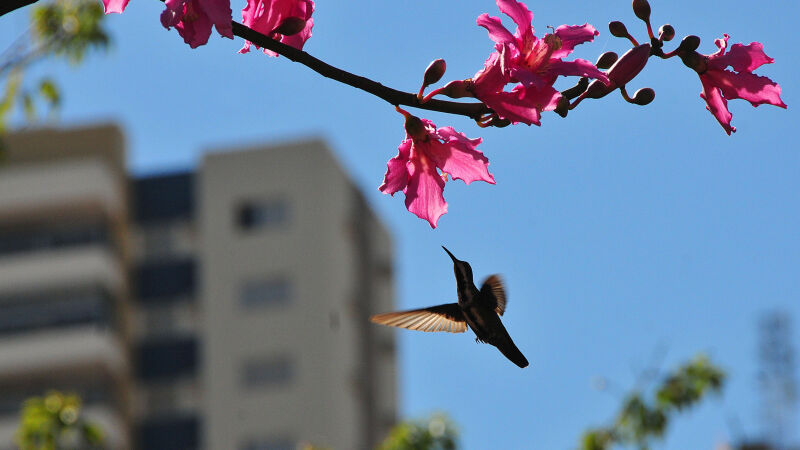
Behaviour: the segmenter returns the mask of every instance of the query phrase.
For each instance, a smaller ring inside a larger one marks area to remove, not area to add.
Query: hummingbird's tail
[[[501,352],[505,356],[511,361],[521,368],[526,368],[529,364],[528,360],[526,358],[513,342],[509,336],[508,338],[497,344],[496,346]]]

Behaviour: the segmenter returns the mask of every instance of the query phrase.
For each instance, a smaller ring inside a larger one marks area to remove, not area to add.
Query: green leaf
[[[47,101],[50,107],[54,108],[60,106],[61,98],[59,89],[53,80],[48,78],[45,78],[40,82],[39,87],[39,92],[42,97]]]
[[[32,96],[26,91],[21,94],[20,99],[26,119],[30,122],[36,121],[36,111]]]

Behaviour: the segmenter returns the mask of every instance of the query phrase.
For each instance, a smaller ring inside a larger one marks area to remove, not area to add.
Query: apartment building
[[[394,340],[391,330],[369,324],[369,314],[393,309],[391,238],[322,141],[310,140],[274,146],[211,152],[194,170],[130,178],[124,168],[124,137],[114,125],[69,130],[39,130],[16,134],[8,140],[9,150],[0,172],[0,443],[11,443],[21,399],[49,388],[77,391],[86,401],[88,414],[104,427],[114,448],[291,449],[306,443],[338,449],[371,448],[395,421],[396,397]]]

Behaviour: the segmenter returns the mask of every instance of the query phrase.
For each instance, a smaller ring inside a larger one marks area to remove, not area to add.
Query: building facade
[[[7,160],[0,167],[0,332],[0,415],[0,443],[11,442],[21,399],[50,388],[79,392],[85,400],[88,415],[102,425],[115,448],[293,449],[305,443],[339,449],[370,448],[385,435],[396,416],[396,372],[393,333],[368,323],[369,314],[393,309],[391,238],[322,141],[312,140],[277,146],[210,153],[194,171],[130,178],[125,171],[122,133],[113,125],[71,130],[40,130],[11,136]]]

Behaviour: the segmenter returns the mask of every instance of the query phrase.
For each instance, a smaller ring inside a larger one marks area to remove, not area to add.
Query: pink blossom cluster
[[[471,79],[454,81],[430,93],[425,100],[439,94],[455,97],[475,97],[493,110],[492,119],[511,123],[540,124],[541,112],[555,109],[562,95],[553,86],[559,76],[576,76],[597,79],[609,84],[608,76],[590,62],[580,59],[569,61],[564,60],[579,44],[592,41],[598,33],[591,25],[563,25],[541,38],[536,38],[532,24],[533,15],[523,3],[515,0],[496,0],[500,11],[510,17],[517,26],[513,34],[504,26],[499,18],[484,14],[478,17],[477,24],[487,29],[491,40],[495,42],[494,51],[485,62],[484,67]],[[448,174],[467,183],[479,180],[494,184],[494,178],[488,171],[488,159],[476,148],[481,139],[470,139],[448,127],[437,129],[432,122],[411,116],[403,111],[406,118],[406,139],[400,144],[398,157],[390,159],[381,192],[392,194],[400,190],[405,194],[407,209],[435,228],[441,215],[447,212],[447,204],[444,200],[443,191]],[[409,116],[424,125],[415,133],[409,132]],[[443,74],[444,62],[438,66],[432,64],[428,71],[437,70]]]
[[[706,107],[721,125],[728,135],[737,130],[731,124],[732,114],[728,111],[727,100],[732,99],[742,99],[750,102],[753,107],[763,104],[767,104],[787,108],[786,104],[780,98],[781,89],[779,85],[767,77],[755,75],[753,71],[762,65],[774,62],[774,60],[765,54],[761,43],[755,42],[747,45],[737,44],[732,45],[729,52],[725,52],[729,37],[726,33],[723,38],[714,41],[719,51],[702,59],[698,72],[702,86],[702,91],[700,95],[706,102]],[[733,69],[728,71],[729,66]]]
[[[477,98],[490,112],[476,119],[481,127],[515,124],[540,125],[542,111],[554,111],[563,116],[586,98],[600,98],[616,90],[630,103],[645,105],[654,99],[655,91],[645,87],[629,97],[625,85],[641,72],[652,55],[666,59],[677,56],[699,75],[706,107],[729,135],[735,131],[727,104],[730,99],[744,99],[754,106],[769,104],[786,108],[780,97],[780,86],[768,78],[752,72],[762,65],[774,62],[764,52],[761,43],[734,44],[726,54],[728,35],[715,41],[719,51],[708,56],[696,52],[701,40],[695,36],[687,36],[673,52],[663,53],[662,46],[674,37],[675,31],[670,25],[663,25],[656,37],[650,23],[650,7],[647,0],[633,0],[634,14],[646,24],[649,41],[640,45],[623,24],[615,21],[609,24],[610,34],[631,40],[633,47],[620,58],[613,52],[603,54],[596,65],[584,59],[566,60],[578,45],[592,41],[600,33],[591,25],[561,25],[540,38],[534,35],[533,13],[519,0],[496,0],[497,7],[517,25],[513,33],[498,18],[485,13],[477,18],[476,24],[486,29],[495,46],[481,69],[471,78],[453,81],[423,96],[425,89],[442,78],[446,69],[445,60],[436,60],[428,67],[417,99],[424,104],[436,95]],[[466,182],[483,181],[495,185],[494,176],[488,172],[489,161],[477,147],[483,140],[469,138],[450,127],[437,128],[431,121],[416,117],[397,107],[405,118],[406,137],[400,145],[398,155],[388,161],[381,192],[393,195],[402,190],[407,210],[436,227],[439,219],[449,209],[442,192],[449,177]],[[300,50],[312,35],[314,4],[313,0],[247,0],[242,12],[243,24],[253,30]],[[175,29],[192,48],[207,44],[213,26],[223,37],[233,38],[231,0],[165,0],[166,8],[161,15],[162,26]],[[576,86],[561,92],[553,87],[559,76],[572,76],[581,78]],[[103,0],[106,13],[122,13],[130,0]],[[253,44],[247,40],[239,53],[247,53]],[[268,55],[277,56],[273,51],[262,49]]]
[[[315,3],[311,0],[247,0],[243,13],[243,25],[300,50],[311,35],[313,24],[312,15]],[[187,44],[194,48],[206,44],[211,34],[212,25],[223,37],[233,38],[232,23],[232,12],[229,0],[165,0],[166,9],[161,13],[161,23],[166,29],[175,28]],[[122,13],[130,0],[103,0],[106,13]],[[246,41],[241,53],[249,51],[251,43]],[[273,56],[277,55],[264,49],[264,52]]]

